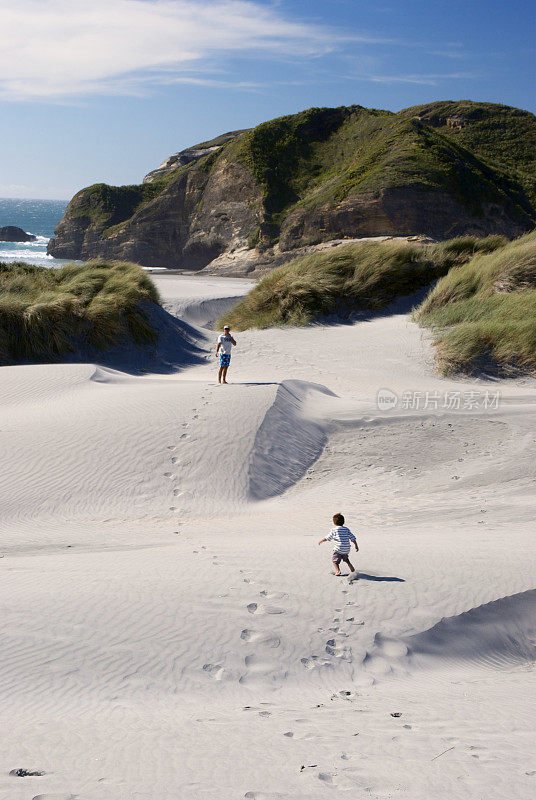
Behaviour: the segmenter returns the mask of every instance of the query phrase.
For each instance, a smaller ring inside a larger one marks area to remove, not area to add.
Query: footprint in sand
[[[176,464],[180,463],[180,459],[176,457],[172,457],[171,459],[171,463]]]
[[[181,490],[177,488],[173,490],[173,495],[176,496],[180,496],[182,494],[182,490]]]
[[[225,672],[225,668],[221,665],[208,663],[203,665],[203,669],[209,676],[215,680],[221,680]]]
[[[262,596],[269,599],[273,601],[279,601],[288,599],[288,594],[283,592],[270,592],[263,590],[258,593]]]
[[[41,794],[34,796],[32,800],[76,800],[77,796],[72,794],[50,794]]]
[[[251,603],[247,605],[247,610],[252,614],[256,613],[260,614],[277,615],[286,613],[286,609],[279,606],[267,605],[263,605],[259,606],[255,603]]]
[[[183,433],[180,437],[181,441],[182,440],[189,438],[189,434],[185,433]]]
[[[170,479],[175,478],[175,475],[171,472],[166,472],[162,474],[164,475],[163,476]]]
[[[304,668],[308,670],[319,669],[323,667],[333,667],[332,662],[326,659],[313,654],[308,658],[304,657],[300,659],[300,661]]]
[[[325,650],[328,654],[333,656],[337,658],[348,658],[350,654],[350,650],[343,645],[339,643],[334,639],[329,639],[326,643]]]
[[[317,774],[317,778],[324,783],[328,785],[344,791],[354,790],[360,788],[370,791],[370,787],[367,786],[367,782],[357,774],[356,770],[352,770],[345,768],[347,770],[345,774],[335,773],[320,772]]]
[[[242,640],[246,642],[252,642],[256,644],[272,648],[276,648],[280,646],[280,640],[277,636],[273,636],[250,629],[243,629],[240,635]]]
[[[167,446],[167,449],[172,451],[176,449],[176,447],[172,445],[173,446]]]
[[[272,684],[278,683],[285,678],[287,673],[278,671],[276,664],[268,661],[257,653],[250,653],[244,659],[244,664],[247,671],[238,680],[239,685],[250,684],[261,681],[264,684],[267,680]]]

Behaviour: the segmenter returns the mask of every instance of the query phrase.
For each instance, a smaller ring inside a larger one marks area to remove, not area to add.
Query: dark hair
[[[336,513],[333,517],[333,521],[335,525],[340,526],[344,525],[345,519],[343,515],[339,513]]]

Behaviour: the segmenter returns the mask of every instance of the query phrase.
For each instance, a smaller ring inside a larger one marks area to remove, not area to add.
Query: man
[[[218,384],[227,384],[226,377],[231,358],[231,351],[233,346],[236,346],[236,342],[231,334],[229,325],[224,325],[223,332],[218,338],[216,353],[217,357],[219,352],[220,366],[218,376]]]

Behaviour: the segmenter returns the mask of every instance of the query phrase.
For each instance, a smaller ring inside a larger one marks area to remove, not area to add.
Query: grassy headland
[[[482,215],[482,203],[510,203],[514,215],[522,222],[529,223],[532,213],[530,197],[536,201],[536,164],[533,156],[517,159],[513,176],[509,173],[510,161],[505,162],[499,133],[508,131],[518,150],[530,148],[536,137],[533,115],[507,107],[489,104],[438,103],[397,113],[359,107],[315,108],[261,124],[230,143],[221,155],[242,162],[255,177],[263,193],[266,244],[276,240],[283,218],[297,206],[316,207],[337,203],[353,195],[364,195],[395,187],[418,186],[434,191],[446,190],[477,216]],[[461,132],[448,126],[446,120],[463,115],[464,125]]]
[[[59,269],[49,269],[22,263],[0,263],[0,365],[13,364],[23,361],[57,361],[70,352],[92,349],[102,350],[119,343],[132,342],[139,344],[155,341],[156,335],[143,310],[143,302],[159,303],[158,293],[154,285],[139,266],[131,263],[92,261],[81,266],[69,265]]]
[[[334,108],[315,108],[262,123],[253,129],[224,135],[204,144],[222,146],[216,151],[183,165],[178,158],[176,167],[145,184],[119,187],[96,184],[75,194],[49,250],[54,256],[83,258],[101,252],[123,254],[123,233],[132,254],[131,239],[144,238],[165,223],[181,243],[185,222],[178,232],[167,219],[185,215],[190,222],[213,202],[212,187],[219,183],[226,166],[237,164],[253,178],[249,191],[239,202],[258,212],[251,221],[251,230],[242,232],[250,247],[262,250],[278,241],[289,217],[293,214],[336,213],[339,205],[349,199],[417,192],[453,198],[475,220],[489,220],[482,230],[520,231],[532,229],[536,221],[536,117],[529,112],[497,104],[462,101],[440,101],[396,112],[354,106]],[[302,244],[312,244],[334,238],[330,227],[315,221],[316,228],[303,235]],[[509,222],[493,228],[494,206],[498,206]],[[172,265],[173,260],[167,251],[161,254],[159,263]],[[403,220],[397,223],[401,236],[409,231]],[[424,217],[421,232],[438,233],[425,227],[431,222]],[[355,235],[350,225],[345,235]],[[84,241],[88,230],[92,244]]]
[[[511,242],[490,254],[478,254],[467,263],[452,270],[439,281],[415,313],[415,317],[419,324],[433,328],[439,366],[443,373],[472,372],[483,367],[487,369],[491,366],[505,372],[536,372],[536,231]]]
[[[497,235],[484,238],[462,237],[435,245],[425,246],[393,241],[347,245],[296,259],[272,271],[224,318],[238,330],[254,327],[261,328],[284,325],[305,325],[324,315],[335,313],[347,313],[361,309],[380,310],[397,297],[409,294],[446,274],[451,267],[465,263],[479,252],[487,253],[505,246],[507,240]]]

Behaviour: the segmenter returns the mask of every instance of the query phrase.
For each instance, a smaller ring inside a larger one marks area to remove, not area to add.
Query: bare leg
[[[340,569],[338,564],[332,561],[335,572],[334,574],[337,576],[341,574]]]
[[[224,368],[222,367],[219,368],[218,377],[218,383],[221,383],[222,375]]]
[[[222,383],[226,384],[227,383],[226,379],[227,371],[228,367],[223,367],[222,374]]]
[[[348,555],[344,560],[345,562],[348,566],[351,572],[353,572],[356,570],[350,561]]]

